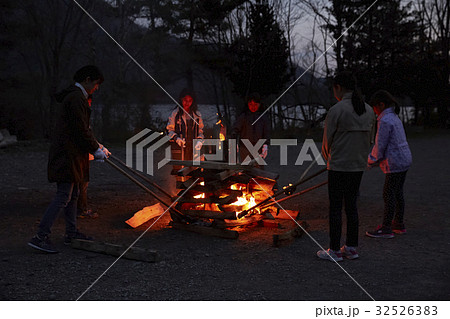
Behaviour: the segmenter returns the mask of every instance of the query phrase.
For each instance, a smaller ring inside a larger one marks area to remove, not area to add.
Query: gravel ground
[[[407,175],[405,187],[406,208],[405,219],[408,233],[391,239],[370,239],[363,234],[380,223],[383,209],[382,192],[384,176],[378,168],[364,173],[359,202],[360,222],[360,259],[340,263],[343,269],[333,263],[320,260],[315,256],[319,246],[306,235],[278,248],[272,246],[273,229],[254,227],[242,229],[237,240],[210,237],[168,228],[169,216],[163,216],[143,237],[135,246],[157,250],[160,256],[160,262],[150,263],[120,259],[86,292],[89,286],[115,262],[115,257],[77,250],[63,245],[64,223],[62,218],[58,219],[53,228],[52,239],[61,253],[52,255],[39,253],[26,245],[36,230],[38,223],[55,192],[55,185],[48,183],[46,177],[47,144],[40,142],[21,142],[10,148],[0,150],[0,221],[0,300],[74,300],[84,293],[82,300],[370,300],[369,295],[378,300],[448,300],[450,295],[449,280],[450,259],[449,210],[450,168],[447,163],[450,152],[450,135],[446,133],[409,138],[415,162]],[[105,163],[92,163],[89,202],[101,217],[93,220],[79,219],[79,229],[100,241],[128,245],[133,242],[153,221],[152,220],[133,230],[123,222],[140,209],[155,203],[147,194]],[[285,208],[299,210],[303,219],[310,224],[309,233],[319,243],[328,249],[327,216],[327,191],[324,187],[282,204]],[[268,170],[280,173],[279,185],[284,185],[298,179],[308,163],[301,167],[293,165],[301,148],[290,147],[289,166],[276,166],[278,148],[270,150]],[[167,189],[172,188],[167,166],[154,179]],[[125,147],[112,147],[113,154],[125,159]],[[325,174],[304,185],[308,187],[327,179]],[[358,283],[353,282],[348,275],[352,276]]]

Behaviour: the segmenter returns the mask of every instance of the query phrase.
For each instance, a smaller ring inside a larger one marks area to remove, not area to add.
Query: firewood
[[[212,219],[234,219],[237,217],[236,216],[235,212],[228,212],[214,211],[200,210],[196,210],[192,209],[194,210],[185,210],[181,211],[186,215],[192,217],[196,217]]]
[[[118,257],[129,247],[125,246],[106,243],[84,240],[76,239],[72,239],[71,244],[72,248],[88,251],[110,255]],[[158,261],[159,257],[157,251],[135,247],[131,247],[122,257],[128,259],[149,262],[154,262]]]
[[[276,221],[263,219],[258,222],[258,224],[260,227],[271,228],[282,228],[281,224],[277,222]]]
[[[265,218],[265,216],[263,215],[257,214],[252,216],[236,220],[225,220],[225,227],[233,227],[244,226],[259,222],[261,220]]]
[[[187,175],[192,174],[193,171],[198,170],[200,169],[193,167],[185,167],[181,169],[176,172],[176,175],[179,176],[189,176]]]
[[[273,245],[277,247],[278,246],[284,241],[287,241],[295,239],[293,238],[298,238],[302,236],[304,232],[300,227],[296,226],[296,227],[290,230],[280,234],[277,234],[273,235]],[[306,230],[308,227],[308,225],[305,221],[301,221],[299,224]]]
[[[256,177],[261,178],[267,179],[272,181],[276,181],[279,177],[279,174],[267,171],[257,168],[249,168],[244,170],[249,175],[256,178]]]
[[[221,172],[216,174],[218,179],[222,181],[226,180],[227,179],[232,176],[237,175],[238,175],[244,171],[242,170],[234,170],[228,169],[230,170],[225,170]]]
[[[298,220],[299,215],[299,211],[287,210],[278,209],[277,214],[276,214],[273,216],[277,219],[290,220],[292,221],[292,219],[297,220]]]
[[[225,181],[232,183],[244,184],[248,184],[251,180],[253,178],[247,175],[235,175],[230,177]]]
[[[192,198],[184,197],[179,199],[178,202],[181,203],[215,203],[219,205],[223,205],[232,203],[236,201],[238,197],[234,194],[221,198],[217,198],[219,197],[212,196],[208,198]],[[171,200],[175,201],[174,200],[179,197],[176,197]]]
[[[135,228],[141,225],[151,219],[159,216],[163,214],[164,213],[164,209],[159,202],[156,204],[151,206],[145,207],[141,210],[135,213],[132,218],[131,218],[126,221],[125,222],[132,227]]]
[[[274,180],[278,179],[279,174],[270,172],[260,169],[254,167],[249,165],[242,165],[238,164],[232,165],[225,163],[210,161],[201,161],[197,162],[191,161],[186,161],[172,160],[168,163],[172,165],[187,166],[200,167],[208,170],[212,169],[219,170],[244,170],[248,174],[254,177],[258,177],[267,179]]]
[[[179,229],[193,232],[205,235],[224,238],[233,239],[237,239],[239,235],[240,234],[236,231],[229,230],[225,229],[221,229],[190,224],[185,224],[171,221],[170,226],[175,229]]]

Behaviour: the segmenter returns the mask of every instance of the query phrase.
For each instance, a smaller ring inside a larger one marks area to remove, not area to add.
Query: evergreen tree
[[[231,68],[228,75],[234,86],[234,90],[239,96],[243,97],[250,93],[255,91],[260,92],[261,96],[265,97],[271,94],[275,94],[280,93],[288,79],[288,61],[289,53],[286,39],[283,32],[275,19],[273,10],[266,1],[261,3],[250,4],[247,19],[248,35],[240,37],[231,44],[229,51]]]
[[[418,42],[419,30],[418,25],[408,6],[402,7],[399,0],[385,0],[376,4],[341,38],[339,48],[336,52],[338,56],[338,70],[345,69],[351,70],[358,74],[359,83],[365,94],[369,95],[379,88],[389,89],[395,94],[409,94],[411,89],[410,80],[412,75],[411,62],[415,58],[415,54],[418,50]],[[374,1],[368,0],[334,0],[331,12],[337,15],[335,24],[328,26],[336,38],[366,11]]]

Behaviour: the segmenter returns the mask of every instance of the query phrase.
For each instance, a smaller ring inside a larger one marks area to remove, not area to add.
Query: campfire
[[[237,238],[239,232],[246,226],[261,226],[281,229],[281,224],[275,220],[279,211],[274,205],[274,187],[278,178],[277,174],[248,165],[229,165],[225,163],[205,161],[203,162],[171,161],[171,164],[185,166],[181,169],[172,171],[173,175],[185,177],[185,182],[177,182],[177,187],[180,191],[171,201],[177,200],[176,208],[186,219],[177,214],[172,214],[171,227],[228,238]],[[298,212],[289,211],[290,217],[283,213],[284,219],[291,219],[290,216],[298,218]],[[258,205],[265,202],[268,202],[264,205]]]
[[[209,161],[185,161],[173,160],[169,163],[182,169],[172,170],[172,174],[182,178],[178,181],[176,186],[179,191],[176,197],[171,197],[167,192],[143,174],[130,168],[117,158],[110,156],[115,161],[125,167],[123,169],[109,159],[107,162],[155,198],[160,203],[145,208],[126,221],[131,227],[137,227],[152,218],[162,215],[165,211],[164,206],[169,208],[171,219],[170,226],[175,229],[181,229],[206,235],[234,239],[238,238],[239,233],[251,227],[260,226],[274,229],[273,240],[274,245],[278,246],[281,242],[303,235],[303,229],[307,228],[307,224],[299,219],[299,211],[288,211],[281,209],[278,203],[303,194],[326,184],[324,182],[299,192],[294,193],[297,186],[323,173],[326,168],[294,184],[275,192],[274,188],[278,178],[278,174],[249,165],[230,165],[226,163]],[[169,199],[163,199],[138,180],[129,174],[126,170],[149,183]],[[274,198],[283,194],[288,195],[278,200]]]

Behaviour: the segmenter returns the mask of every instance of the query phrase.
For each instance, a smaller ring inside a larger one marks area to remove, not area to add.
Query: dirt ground
[[[82,300],[370,300],[369,296],[334,263],[318,259],[315,254],[319,247],[306,235],[278,248],[272,246],[273,230],[255,227],[241,230],[238,240],[208,237],[167,227],[169,216],[163,216],[135,246],[158,250],[160,262],[150,263],[121,259],[83,296]],[[409,137],[414,163],[407,175],[405,187],[406,208],[405,219],[408,233],[391,239],[371,239],[363,234],[380,223],[383,209],[382,192],[384,175],[378,168],[364,173],[359,202],[360,226],[360,260],[344,260],[340,265],[376,300],[448,300],[450,296],[450,219],[449,211],[450,167],[447,162],[450,151],[450,136],[448,132],[432,134],[426,132]],[[55,192],[55,185],[48,183],[46,178],[47,144],[40,142],[22,142],[12,147],[0,150],[0,300],[75,300],[115,261],[115,257],[77,250],[63,245],[64,224],[62,215],[53,227],[52,240],[61,253],[49,255],[33,250],[25,244],[35,233],[38,223]],[[96,220],[78,219],[80,229],[100,241],[129,245],[150,225],[152,221],[132,230],[124,221],[144,207],[156,203],[147,194],[105,163],[92,163],[89,193],[90,206],[101,215]],[[309,232],[323,247],[328,248],[327,217],[327,191],[324,187],[282,204],[287,209],[298,209],[310,226]],[[295,181],[309,164],[294,166],[300,147],[289,147],[290,156],[288,166],[277,166],[279,149],[273,146],[270,150],[268,170],[280,173],[280,186]],[[158,183],[168,188],[168,168],[159,172]],[[125,146],[110,148],[115,155],[125,159]],[[314,185],[326,179],[325,174],[307,183],[304,188]]]

